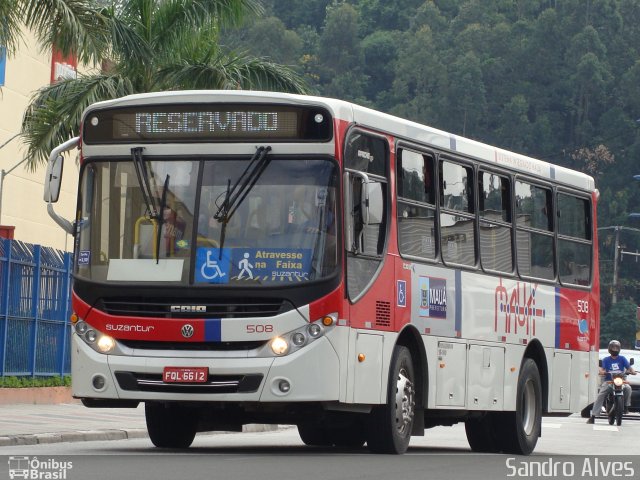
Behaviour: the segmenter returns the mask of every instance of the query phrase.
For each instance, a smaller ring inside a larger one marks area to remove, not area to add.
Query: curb
[[[40,387],[12,388],[4,387],[0,388],[0,405],[30,404],[49,405],[64,403],[80,403],[79,400],[74,399],[70,387],[59,386],[61,387]]]
[[[149,438],[146,429],[131,429],[127,430],[82,430],[57,433],[26,434],[20,435],[0,436],[0,447],[7,446],[33,445],[71,442],[125,440],[130,439]],[[251,424],[243,426],[242,433],[253,433],[273,431],[278,430],[278,425]],[[231,434],[240,432],[207,432],[211,434]]]

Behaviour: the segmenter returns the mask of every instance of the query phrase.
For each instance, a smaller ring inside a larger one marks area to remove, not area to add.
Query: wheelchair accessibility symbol
[[[214,257],[212,251],[207,251],[206,262],[202,265],[201,270],[201,274],[204,279],[211,280],[219,277],[221,278],[227,275],[223,272],[222,272],[218,264],[218,262]]]
[[[227,249],[223,249],[222,252],[218,249],[198,248],[196,256],[196,281],[210,283],[228,283],[230,264],[230,253]]]
[[[406,307],[406,281],[402,280],[397,280],[397,306],[400,307]]]

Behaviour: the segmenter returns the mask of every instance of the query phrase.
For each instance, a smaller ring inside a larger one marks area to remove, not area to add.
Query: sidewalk
[[[135,409],[98,409],[85,407],[79,402],[46,405],[23,404],[0,405],[0,446],[30,445],[47,443],[91,441],[118,440],[147,437],[143,402]],[[277,429],[276,425],[245,425],[243,431],[259,432]]]
[[[0,405],[0,446],[25,445],[48,443],[100,440],[116,440],[147,437],[144,413],[144,404],[140,404],[137,409],[90,409],[76,402],[46,405],[21,404],[9,405]]]

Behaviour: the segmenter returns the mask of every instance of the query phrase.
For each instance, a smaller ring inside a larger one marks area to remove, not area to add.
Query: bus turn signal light
[[[365,354],[361,353],[359,353],[357,358],[358,358],[359,363],[360,362],[364,362],[365,358],[366,358]]]

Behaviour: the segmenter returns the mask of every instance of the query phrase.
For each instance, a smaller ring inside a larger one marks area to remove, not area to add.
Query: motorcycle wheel
[[[615,399],[615,416],[616,426],[620,426],[622,422],[622,418],[624,410],[624,397],[622,396],[616,396]]]

